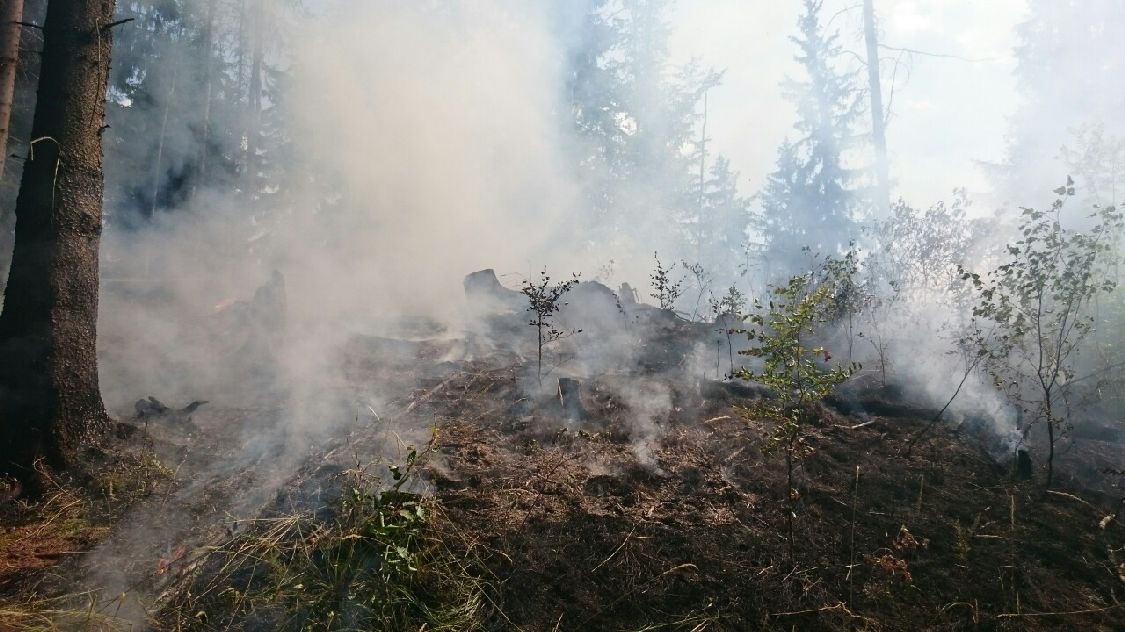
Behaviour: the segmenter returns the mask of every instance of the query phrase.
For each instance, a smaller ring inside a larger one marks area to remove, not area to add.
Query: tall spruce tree
[[[24,167],[17,204],[14,253],[0,326],[0,471],[33,482],[36,463],[41,459],[51,466],[64,469],[76,463],[82,450],[110,426],[100,393],[96,355],[96,329],[99,283],[99,247],[102,228],[102,140],[113,25],[114,0],[50,0],[43,28],[44,46],[32,135],[34,139]]]
[[[745,273],[747,264],[747,234],[752,221],[751,201],[739,193],[737,183],[739,174],[732,170],[729,159],[719,155],[707,171],[707,175],[701,183],[702,191],[696,224],[696,229],[691,237],[695,242],[696,253],[693,259],[704,267],[712,276],[718,287],[728,287]]]
[[[791,39],[800,48],[796,58],[807,76],[802,80],[787,80],[784,85],[786,95],[796,104],[798,119],[794,127],[800,136],[794,141],[786,140],[780,148],[777,165],[761,194],[762,225],[767,273],[772,277],[787,276],[805,269],[807,259],[804,250],[834,255],[859,236],[859,221],[863,208],[862,197],[856,189],[860,171],[846,165],[846,152],[855,146],[859,138],[854,130],[864,112],[864,94],[856,86],[855,73],[840,69],[842,50],[836,33],[826,33],[820,21],[822,0],[804,0],[804,10],[798,21],[799,33]]]

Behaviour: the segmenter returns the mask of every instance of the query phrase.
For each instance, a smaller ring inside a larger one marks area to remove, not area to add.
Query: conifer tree
[[[111,425],[100,394],[96,350],[99,279],[99,248],[102,229],[102,144],[106,89],[113,34],[113,0],[50,0],[44,24],[44,46],[32,134],[33,144],[25,161],[17,203],[14,252],[0,325],[0,472],[34,483],[37,461],[63,470],[77,463],[81,450],[96,441]]]
[[[571,55],[569,94],[574,121],[581,140],[576,161],[584,180],[588,183],[587,197],[590,210],[583,227],[600,236],[601,245],[631,243],[637,252],[658,248],[679,257],[694,257],[695,249],[689,236],[666,228],[694,222],[698,216],[699,198],[696,125],[700,117],[699,105],[705,92],[719,83],[722,74],[694,62],[679,66],[672,65],[668,54],[670,0],[623,0],[619,3],[589,0]],[[654,237],[666,241],[654,244]]]
[[[765,255],[770,275],[777,278],[802,271],[807,263],[806,250],[833,256],[858,237],[862,200],[857,190],[858,170],[847,166],[845,154],[857,143],[856,127],[863,112],[863,94],[856,86],[855,73],[839,70],[842,51],[836,33],[826,33],[819,19],[823,0],[804,0],[804,11],[798,22],[799,34],[791,39],[800,49],[796,58],[807,76],[802,81],[787,80],[784,86],[787,95],[797,106],[797,141],[786,140],[779,151],[777,166],[761,194],[763,236],[766,242]]]

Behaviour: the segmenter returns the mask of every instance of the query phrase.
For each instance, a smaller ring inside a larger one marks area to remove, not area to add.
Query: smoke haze
[[[762,241],[751,223],[784,139],[796,139],[794,103],[784,99],[781,81],[801,74],[792,40],[801,3],[684,0],[668,9],[668,57],[651,52],[635,66],[651,71],[661,89],[702,76],[708,102],[649,103],[667,95],[639,90],[636,76],[622,72],[629,89],[603,96],[605,78],[580,63],[588,57],[609,65],[644,57],[634,48],[613,49],[599,59],[599,29],[622,18],[621,2],[538,0],[410,1],[326,0],[303,7],[267,0],[264,84],[260,122],[236,116],[244,74],[249,71],[229,27],[210,62],[195,52],[196,39],[153,51],[138,38],[122,37],[106,145],[107,190],[99,346],[103,395],[112,413],[129,418],[137,399],[151,395],[176,406],[207,399],[213,406],[264,410],[235,433],[241,443],[224,466],[198,474],[192,493],[227,475],[236,464],[268,462],[272,468],[243,507],[268,498],[316,444],[353,422],[378,423],[398,406],[389,380],[357,383],[342,359],[360,344],[440,339],[438,361],[474,357],[465,332],[473,329],[462,283],[465,274],[491,267],[509,289],[547,269],[554,278],[599,279],[612,289],[628,281],[648,303],[654,251],[685,280],[680,312],[714,318],[709,302],[736,286],[751,302],[780,280],[744,246]],[[1039,36],[1028,15],[1045,3],[1030,0],[922,2],[878,1],[884,43],[884,98],[892,100],[889,134],[893,194],[922,209],[966,186],[977,219],[1017,205],[1047,206],[1068,172],[1076,177],[1084,212],[1094,203],[1114,204],[1125,171],[1104,157],[1124,157],[1120,46],[1096,47],[1123,33],[1121,2],[1064,3],[1086,23],[1107,25],[1092,41],[1053,40],[1046,72],[1018,56],[1023,38]],[[885,334],[886,365],[941,406],[963,377],[963,358],[952,353],[951,328],[965,323],[971,308],[937,292],[914,301],[893,318],[856,322],[866,341],[835,331],[829,340],[838,359],[849,344],[870,365],[874,334]],[[591,329],[573,337],[565,371],[582,378],[638,368],[637,332],[619,323],[620,305],[606,299],[562,312],[569,329]],[[637,454],[648,464],[673,402],[667,384],[656,379],[620,386],[615,394],[633,411],[632,436]],[[701,218],[661,215],[662,205],[693,210],[707,203],[733,212],[718,227],[741,257],[715,272],[709,295],[680,265],[704,260]],[[987,379],[977,376],[962,391],[959,412],[987,410],[1005,451],[1018,441],[1013,416]],[[727,341],[712,328],[676,376],[691,381],[727,374]],[[945,261],[942,272],[992,263],[1012,227],[1010,212],[962,252],[966,261]],[[850,4],[831,0],[822,11],[846,51],[863,51],[862,23]],[[230,27],[240,19],[233,3],[196,0],[182,4],[184,12]],[[702,156],[705,184],[722,180],[712,172],[720,156],[730,159],[729,187],[688,196]],[[659,127],[663,163],[630,145]],[[122,16],[144,18],[145,3],[118,1]],[[211,160],[200,167],[200,130],[210,131]],[[529,367],[531,329],[516,310],[525,337],[522,368]],[[610,130],[602,154],[591,150],[593,130]],[[252,143],[254,126],[269,132],[269,147]],[[845,54],[841,71],[860,72],[859,60]],[[583,29],[588,12],[599,5],[597,28]],[[851,161],[868,168],[871,150],[863,148]],[[590,175],[607,164],[617,180]],[[206,81],[219,65],[227,80]],[[1076,88],[1051,91],[1048,79]],[[575,87],[588,79],[592,96]],[[628,1],[633,8],[663,4]]]

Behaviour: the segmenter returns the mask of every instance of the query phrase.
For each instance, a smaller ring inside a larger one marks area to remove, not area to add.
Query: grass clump
[[[70,567],[66,562],[78,554],[91,548],[111,534],[116,523],[131,506],[171,483],[175,475],[148,449],[130,447],[94,456],[78,475],[59,474],[40,466],[35,470],[43,490],[35,497],[21,497],[0,502],[0,630],[18,632],[65,630],[99,631],[133,629],[128,622],[116,617],[124,601],[124,594],[108,600],[97,591],[61,595],[60,579]]]
[[[124,600],[124,594],[106,603],[98,597],[97,593],[89,592],[50,599],[36,598],[0,605],[0,630],[7,632],[53,632],[70,631],[93,632],[124,632],[137,629],[128,622],[117,617],[117,612]]]
[[[462,558],[448,549],[431,526],[434,511],[440,511],[434,500],[406,491],[420,461],[434,450],[434,440],[422,451],[411,449],[402,464],[388,465],[389,481],[358,467],[343,474],[344,494],[323,511],[255,520],[247,530],[184,565],[182,583],[168,594],[172,595],[160,611],[161,628],[181,630],[206,630],[242,627],[288,630],[472,630],[480,628],[483,591]]]

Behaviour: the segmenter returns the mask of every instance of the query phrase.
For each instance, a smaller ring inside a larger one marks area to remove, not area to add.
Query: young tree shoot
[[[828,284],[813,285],[808,276],[795,276],[786,285],[772,288],[768,309],[757,303],[758,312],[748,318],[753,327],[746,335],[756,346],[741,353],[763,359],[760,371],[741,369],[738,375],[743,379],[756,381],[770,388],[774,396],[744,413],[770,421],[775,426],[767,447],[784,451],[787,473],[787,532],[789,564],[794,564],[794,520],[799,493],[793,484],[794,463],[808,452],[803,435],[803,427],[817,416],[816,404],[830,394],[860,368],[858,364],[822,368],[832,357],[827,350],[808,341],[817,331],[818,325],[829,321],[832,308],[832,287]]]
[[[1112,237],[1122,226],[1122,213],[1112,207],[1098,209],[1088,217],[1096,223],[1084,233],[1063,228],[1061,218],[1065,200],[1075,195],[1073,179],[1068,178],[1067,184],[1053,191],[1059,196],[1048,211],[1024,208],[1019,228],[1023,237],[1007,247],[1008,260],[984,276],[961,270],[963,280],[970,281],[979,299],[973,310],[974,317],[993,323],[992,334],[975,336],[974,342],[987,356],[986,365],[996,385],[1001,386],[1021,411],[1021,431],[1026,434],[1037,422],[1045,422],[1048,436],[1047,487],[1052,486],[1055,445],[1066,424],[1065,408],[1075,374],[1075,364],[1087,338],[1094,330],[1095,320],[1090,308],[1098,294],[1111,292],[1117,284],[1107,275],[1112,258]]]
[[[746,297],[733,285],[728,288],[727,293],[720,299],[710,298],[711,309],[716,325],[720,325],[719,331],[725,335],[728,346],[728,352],[730,363],[730,376],[735,376],[733,344],[733,335],[743,332],[741,327],[746,317],[744,313],[746,305]]]
[[[655,270],[650,276],[654,290],[650,296],[658,301],[659,308],[671,310],[682,294],[683,277],[673,281],[671,276],[676,264],[669,268],[664,268],[656,252],[654,252]]]
[[[521,291],[528,299],[530,312],[534,315],[529,325],[537,329],[537,378],[541,387],[543,374],[543,350],[545,345],[573,333],[580,333],[581,330],[569,331],[559,330],[552,324],[551,319],[566,303],[561,302],[562,297],[578,283],[577,273],[571,279],[553,284],[549,275],[543,270],[537,283],[530,280],[524,281]]]

